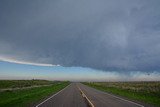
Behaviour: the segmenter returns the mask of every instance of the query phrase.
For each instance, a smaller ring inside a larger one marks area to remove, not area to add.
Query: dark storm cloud
[[[108,71],[106,70],[123,71],[154,71],[160,69],[160,21],[160,4],[159,0],[95,0],[82,0],[78,1],[72,0],[26,0],[9,0],[11,1],[1,0],[0,3],[0,60],[10,60],[34,63],[49,64],[65,66],[75,66],[88,67]]]

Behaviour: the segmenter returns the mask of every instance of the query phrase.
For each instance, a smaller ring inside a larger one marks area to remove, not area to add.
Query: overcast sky
[[[128,75],[133,75],[133,71],[143,73],[160,73],[160,0],[0,0],[0,61],[4,61],[43,66],[48,66],[75,67],[90,68],[99,72],[111,72],[122,73]]]

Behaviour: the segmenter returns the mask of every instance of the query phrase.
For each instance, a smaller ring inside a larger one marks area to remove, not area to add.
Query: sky
[[[92,81],[109,81],[148,80],[160,80],[160,12],[160,0],[83,0],[78,1],[72,0],[0,0],[0,79],[30,79],[34,78],[55,80]]]

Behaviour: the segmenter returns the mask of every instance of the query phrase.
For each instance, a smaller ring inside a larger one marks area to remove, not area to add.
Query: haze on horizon
[[[83,0],[79,1],[71,0],[26,0],[1,0],[0,3],[0,79],[19,79],[24,78],[29,79],[33,78],[59,80],[88,81],[86,80],[95,81],[133,81],[138,80],[145,81],[155,80],[160,81],[160,12],[160,0],[97,0]]]

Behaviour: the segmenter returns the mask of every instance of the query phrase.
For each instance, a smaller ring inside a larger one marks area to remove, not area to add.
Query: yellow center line
[[[81,89],[78,85],[77,87],[79,90],[81,94],[87,101],[90,107],[95,107],[91,101],[90,99],[89,101],[89,99]]]

